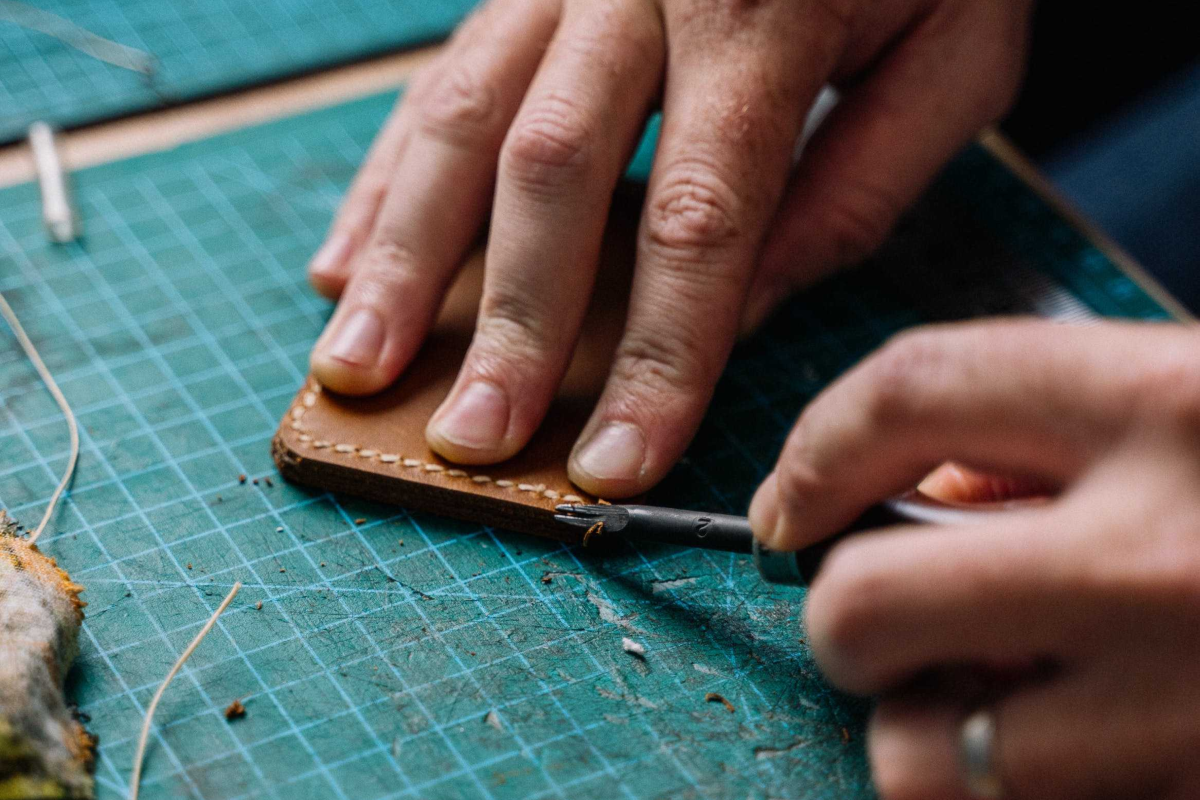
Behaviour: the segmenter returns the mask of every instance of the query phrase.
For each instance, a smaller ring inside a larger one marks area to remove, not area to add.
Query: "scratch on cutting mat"
[[[801,748],[807,743],[807,740],[800,739],[784,747],[764,747],[766,746],[755,747],[753,752],[757,760],[764,760],[788,755]]]
[[[686,577],[666,580],[655,580],[650,583],[651,594],[659,594],[668,591],[685,587],[696,583],[699,579],[696,577]]]
[[[586,596],[587,601],[597,608],[599,616],[602,621],[614,624],[629,632],[643,634],[645,633],[632,623],[634,615],[620,616],[610,602],[589,590]]]
[[[654,710],[658,710],[658,705],[652,701],[639,695],[625,694],[618,693],[598,686],[596,689],[598,695],[605,699],[619,701],[634,705],[640,706]]]
[[[155,58],[147,52],[102,37],[62,17],[17,0],[0,0],[0,21],[5,21],[53,37],[68,46],[98,60],[121,68],[140,73],[152,80],[156,72]]]

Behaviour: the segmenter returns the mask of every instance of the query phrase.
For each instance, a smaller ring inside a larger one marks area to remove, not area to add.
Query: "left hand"
[[[810,643],[821,668],[834,683],[854,693],[882,696],[869,732],[869,753],[877,788],[886,800],[966,798],[957,751],[961,721],[980,703],[949,683],[914,700],[913,681],[952,671],[989,682],[987,708],[996,722],[994,761],[1008,800],[1095,798],[1191,798],[1200,796],[1200,535],[1200,332],[1183,326],[1116,324],[1079,328],[1036,322],[991,322],[939,327],[902,335],[837,382],[805,410],[750,511],[755,533],[773,548],[791,550],[819,540],[848,523],[871,504],[912,486],[942,461],[952,460],[1000,474],[1029,475],[1065,488],[1055,499],[968,527],[903,527],[852,536],[833,548],[808,595],[805,617]]]
[[[739,331],[752,326],[793,288],[869,253],[942,165],[1012,101],[1021,75],[1032,0],[487,0],[416,79],[373,146],[310,270],[313,285],[340,303],[310,358],[314,377],[332,391],[363,396],[385,389],[409,366],[435,320],[447,288],[491,211],[482,298],[474,336],[453,388],[425,430],[429,447],[452,462],[489,465],[516,455],[540,427],[569,365],[595,283],[604,224],[613,193],[651,110],[661,106],[663,120],[641,220],[626,326],[599,401],[567,464],[572,481],[586,492],[612,498],[639,495],[665,476],[694,435]],[[793,171],[793,154],[808,110],[824,84],[837,86],[843,95]]]

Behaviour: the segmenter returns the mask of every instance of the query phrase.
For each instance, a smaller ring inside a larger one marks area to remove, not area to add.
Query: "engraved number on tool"
[[[702,517],[696,520],[694,530],[697,538],[703,538],[707,536],[711,529],[714,521],[708,517]]]

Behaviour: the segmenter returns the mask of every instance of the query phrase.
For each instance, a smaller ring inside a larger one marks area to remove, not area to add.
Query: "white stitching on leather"
[[[561,501],[565,503],[585,503],[584,499],[576,494],[562,494],[541,484],[517,483],[504,479],[496,480],[485,474],[472,475],[461,469],[448,469],[442,465],[392,453],[382,453],[375,449],[363,448],[351,443],[335,443],[324,440],[315,440],[311,434],[304,431],[302,420],[308,410],[316,405],[322,387],[313,381],[307,390],[302,393],[289,413],[291,420],[288,427],[299,432],[298,440],[305,446],[315,449],[328,449],[339,454],[350,455],[387,464],[396,464],[408,468],[420,468],[429,474],[440,474],[447,478],[468,478],[476,484],[493,484],[498,488],[515,490],[536,495],[551,501]]]

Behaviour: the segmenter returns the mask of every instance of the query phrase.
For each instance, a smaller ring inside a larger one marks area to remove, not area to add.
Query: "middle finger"
[[[653,4],[638,0],[602,4],[583,0],[566,4],[563,21],[502,148],[493,220],[488,243],[484,291],[475,337],[450,395],[432,419],[426,433],[432,449],[459,463],[490,463],[510,457],[527,442],[544,415],[567,366],[590,296],[607,212],[615,185],[635,143],[658,85],[662,55],[661,25]]]

